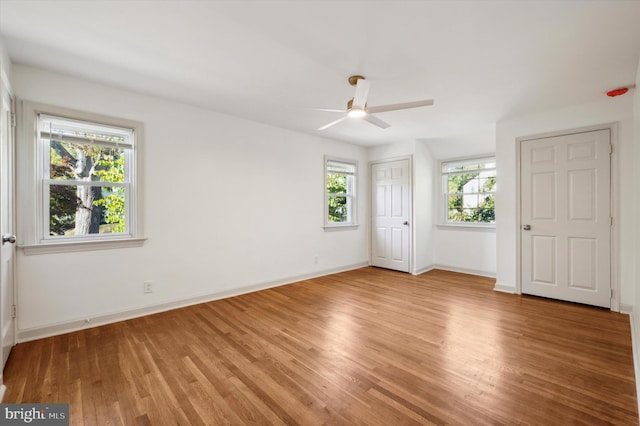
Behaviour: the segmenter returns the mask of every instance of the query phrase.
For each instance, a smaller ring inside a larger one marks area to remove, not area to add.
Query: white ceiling
[[[45,68],[120,87],[172,99],[261,122],[369,146],[403,140],[448,138],[471,133],[507,117],[604,99],[606,90],[634,83],[640,52],[640,2],[636,1],[299,1],[132,1],[0,0],[0,34],[13,62]],[[355,90],[346,81],[351,74],[362,74],[372,82],[368,105],[376,105],[434,98],[433,107],[382,113],[378,116],[393,126],[384,130],[353,118],[321,133],[315,129],[340,117],[338,113],[314,111],[307,108],[344,108]]]

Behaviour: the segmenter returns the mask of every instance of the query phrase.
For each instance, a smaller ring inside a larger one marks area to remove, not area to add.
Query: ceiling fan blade
[[[383,129],[390,127],[390,124],[389,124],[382,120],[370,114],[368,114],[363,117],[362,118],[368,122],[377,126]]]
[[[348,111],[344,109],[337,109],[319,108],[303,108],[306,110],[319,111],[328,112],[332,112],[347,113]]]
[[[317,130],[321,131],[333,126],[349,118],[349,117],[345,115],[345,116],[342,117],[323,126],[317,129]]]
[[[352,105],[352,108],[364,110],[366,103],[367,98],[370,87],[370,82],[363,78],[358,79]]]
[[[391,111],[413,108],[428,106],[435,104],[432,98],[431,100],[426,100],[411,102],[387,105],[368,107],[367,111],[371,113],[377,113]]]

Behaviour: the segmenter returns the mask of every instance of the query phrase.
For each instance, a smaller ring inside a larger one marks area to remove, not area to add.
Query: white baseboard
[[[628,305],[624,305],[624,309],[630,312],[624,312],[629,314],[630,323],[631,329],[632,347],[634,367],[637,399],[639,411],[640,411],[640,310]],[[623,306],[621,303],[620,309],[623,310]]]
[[[631,315],[633,311],[633,305],[630,305],[621,303],[619,307],[619,312],[623,314],[626,314]]]
[[[0,386],[0,404],[3,400],[3,398],[6,390],[6,386],[3,384],[1,385]]]
[[[463,268],[439,264],[431,265],[430,269],[438,269],[448,271],[461,273],[479,276],[491,278],[495,278],[495,273],[491,272],[473,269]]]
[[[494,291],[502,292],[512,294],[517,294],[517,291],[515,287],[510,285],[496,283],[494,287]]]
[[[368,261],[360,263],[289,277],[256,284],[235,289],[231,289],[213,293],[209,293],[139,308],[99,315],[88,320],[84,318],[45,326],[18,330],[16,336],[17,343],[58,335],[126,320],[207,302],[241,295],[323,276],[358,269],[368,266]]]
[[[427,266],[416,270],[411,274],[416,276],[430,271],[433,269],[434,269],[434,265],[429,265]]]

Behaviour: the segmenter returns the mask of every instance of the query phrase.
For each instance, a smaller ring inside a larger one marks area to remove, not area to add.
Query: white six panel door
[[[611,248],[610,189],[610,156],[611,151],[610,130],[606,129],[521,142],[521,253],[522,293],[603,307],[611,307],[610,252]]]
[[[410,195],[409,160],[400,160],[389,162],[372,164],[372,246],[371,265],[405,272],[409,272],[410,244]]]

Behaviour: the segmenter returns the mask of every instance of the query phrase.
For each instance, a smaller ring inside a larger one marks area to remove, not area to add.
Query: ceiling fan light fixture
[[[350,110],[349,108],[347,115],[352,118],[361,118],[365,116],[367,114],[365,110],[364,109],[356,108],[351,108]]]

